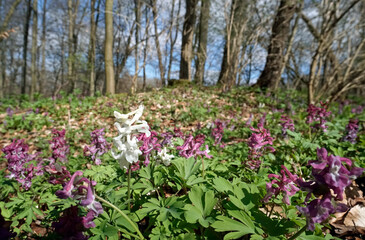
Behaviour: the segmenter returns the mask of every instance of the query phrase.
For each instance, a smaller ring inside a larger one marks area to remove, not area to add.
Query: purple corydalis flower
[[[151,152],[154,150],[156,151],[160,151],[161,149],[161,145],[158,141],[157,135],[158,135],[155,131],[151,131],[151,133],[148,137],[145,133],[138,134],[140,135],[137,137],[138,140],[142,142],[142,144],[139,148],[142,152],[142,153],[145,157],[144,165],[147,166],[149,165]]]
[[[86,207],[94,212],[96,216],[103,213],[103,209],[101,204],[99,202],[95,201],[95,194],[92,185],[93,184],[89,182],[88,185],[86,197],[85,199],[81,200],[80,205]]]
[[[273,152],[276,150],[272,147],[266,145],[273,145],[273,140],[274,140],[270,135],[270,131],[266,129],[262,127],[261,128],[261,124],[257,124],[260,125],[258,129],[251,127],[249,128],[255,133],[252,133],[252,134],[248,140],[249,152],[248,161],[246,161],[246,164],[252,169],[257,169],[261,166],[261,162],[260,158],[266,151]]]
[[[309,161],[309,165],[312,166],[312,175],[314,178],[314,180],[307,182],[300,181],[298,182],[301,187],[309,191],[308,198],[311,193],[320,190],[325,194],[330,192],[331,189],[335,195],[336,193],[336,200],[343,200],[343,193],[346,187],[350,185],[352,181],[358,177],[363,173],[364,169],[357,167],[352,167],[350,171],[342,164],[345,163],[349,167],[353,166],[351,160],[343,157],[328,155],[326,148],[322,148],[317,150],[317,160]]]
[[[90,210],[87,214],[86,216],[82,217],[82,223],[85,228],[91,228],[95,227],[95,222],[94,224],[93,220],[96,216],[94,211]]]
[[[223,136],[224,130],[226,126],[226,123],[220,120],[215,120],[213,124],[214,124],[214,128],[212,128],[212,132],[211,133],[214,138],[215,142],[214,145],[216,145],[220,144],[221,140]],[[224,147],[223,143],[221,146],[222,147]]]
[[[198,156],[202,157],[203,155],[208,158],[209,158],[213,157],[207,154],[209,153],[208,145],[205,146],[205,150],[200,150],[201,146],[204,144],[205,140],[205,136],[201,134],[198,135],[194,137],[191,135],[185,137],[184,145],[176,147],[177,150],[179,150],[179,155],[186,158],[195,157],[195,158]]]
[[[266,121],[266,117],[267,113],[264,113],[261,118],[260,118],[257,126],[260,128],[263,128],[264,126]]]
[[[269,178],[275,178],[270,182],[266,184],[267,193],[264,199],[263,200],[264,202],[268,202],[272,197],[276,197],[281,191],[283,194],[283,202],[288,205],[290,205],[290,203],[289,196],[293,196],[299,189],[296,185],[296,182],[298,178],[297,175],[293,174],[283,165],[282,166],[282,170],[280,171],[281,175],[271,174],[268,175]]]
[[[359,130],[358,121],[357,119],[350,119],[348,125],[346,127],[346,136],[343,137],[343,141],[346,141],[351,143],[354,144],[356,143],[357,134]]]
[[[54,129],[52,130],[53,138],[51,142],[50,140],[50,144],[52,151],[52,155],[51,159],[53,163],[54,162],[58,159],[59,160],[63,163],[67,162],[67,156],[66,156],[69,152],[69,147],[66,143],[65,134],[65,129],[64,129],[60,131],[56,129]]]
[[[93,161],[94,161],[96,165],[100,165],[101,163],[100,157],[111,149],[111,145],[108,143],[104,137],[105,133],[104,132],[104,128],[100,129],[96,129],[90,133],[92,142],[92,146],[85,146],[84,151],[84,155],[86,156],[90,156]]]
[[[65,185],[66,183],[66,179],[71,178],[71,174],[70,173],[66,168],[65,166],[60,166],[59,164],[55,163],[56,164],[52,164],[45,166],[45,171],[51,174],[50,179],[49,177],[49,182],[54,185],[59,184]]]
[[[294,125],[293,120],[288,117],[289,116],[282,115],[280,121],[281,121],[280,124],[282,127],[282,135],[285,137],[287,137],[287,130],[289,129],[290,131],[294,131]]]
[[[35,176],[43,174],[42,165],[42,161],[37,160],[37,156],[41,153],[31,154],[28,153],[29,148],[28,145],[24,143],[24,139],[18,140],[14,139],[12,143],[1,150],[5,153],[5,157],[8,161],[8,169],[11,174],[6,177],[11,179],[13,178],[17,180],[27,190],[31,187],[32,180]],[[29,161],[36,160],[37,164],[36,166]]]
[[[81,176],[84,174],[80,171],[76,171],[71,177],[69,182],[65,184],[65,185],[63,189],[64,190],[60,190],[56,191],[55,195],[62,199],[66,199],[70,197],[72,197],[72,192],[75,188],[75,184],[78,180],[77,177]]]
[[[361,114],[363,112],[364,108],[364,106],[361,106],[361,105],[357,107],[352,109],[351,112],[357,114]]]
[[[14,113],[14,110],[12,108],[8,107],[6,110],[7,115],[8,115],[11,119]]]
[[[309,230],[314,231],[315,227],[314,223],[321,223],[327,219],[331,214],[338,212],[343,212],[347,210],[347,206],[343,204],[332,205],[331,196],[332,195],[328,194],[321,199],[317,199],[313,200],[308,204],[307,203],[306,207],[301,207],[297,206],[298,209],[302,214],[306,216],[307,222],[307,226]]]
[[[92,185],[96,185],[96,182],[90,180],[86,178],[79,178],[84,174],[80,171],[76,171],[72,176],[69,181],[64,186],[63,190],[59,190],[55,193],[59,198],[64,199],[71,198],[75,200],[80,200],[80,205],[86,207],[95,213],[92,216],[96,217],[103,212],[102,206],[99,202],[95,201],[95,193]],[[91,226],[90,220],[91,214],[89,214],[86,219],[83,220],[87,222],[88,226]]]
[[[312,127],[315,129],[320,130],[318,129],[323,129],[323,131],[326,131],[327,127],[325,124],[327,122],[326,118],[330,116],[331,112],[326,110],[328,109],[327,108],[326,103],[322,103],[321,101],[321,107],[316,107],[315,105],[311,104],[308,106],[307,110],[308,114],[306,122],[307,124],[311,124],[313,122],[318,122]]]
[[[174,137],[172,133],[168,132],[164,132],[166,133],[162,133],[160,134],[163,139],[161,142],[161,147],[166,146],[164,145],[169,145],[173,142],[171,141],[173,137]]]
[[[247,126],[251,126],[253,118],[253,114],[251,113],[248,119],[245,124]]]

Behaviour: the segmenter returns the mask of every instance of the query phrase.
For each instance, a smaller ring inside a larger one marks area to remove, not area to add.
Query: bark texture
[[[106,89],[106,93],[109,94],[115,94],[115,82],[114,75],[113,54],[113,0],[106,0],[105,5],[105,51],[104,55],[105,61],[105,71]]]
[[[207,56],[207,48],[209,19],[210,17],[210,0],[202,0],[201,7],[200,17],[199,28],[199,40],[197,56],[195,79],[199,85],[202,85],[204,81],[205,65],[206,60]]]
[[[284,62],[284,51],[286,47],[290,32],[290,22],[294,15],[296,8],[297,0],[281,0],[280,4],[275,17],[272,29],[270,44],[268,48],[268,54],[266,59],[266,63],[264,69],[259,78],[257,82],[258,86],[263,89],[274,88],[280,80],[283,66]]]
[[[222,86],[223,92],[232,88],[235,84],[238,71],[238,62],[239,58],[240,48],[242,44],[243,31],[245,27],[246,13],[248,2],[239,0],[232,0],[231,11],[229,18],[227,21],[226,43],[225,44],[222,62],[221,69],[218,81],[218,84]]]
[[[198,0],[186,0],[186,13],[185,13],[183,29],[182,38],[181,56],[180,63],[180,69],[179,78],[182,79],[186,79],[190,81],[191,79],[191,63],[193,55],[193,41],[194,31],[196,19],[196,11]]]

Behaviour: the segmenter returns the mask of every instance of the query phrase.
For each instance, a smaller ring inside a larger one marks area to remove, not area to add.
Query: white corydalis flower
[[[159,153],[158,151],[158,155],[160,159],[165,166],[169,166],[171,162],[171,159],[175,156],[173,155],[167,154],[167,150],[165,146]]]
[[[114,113],[116,120],[115,125],[120,135],[113,139],[114,145],[116,148],[118,150],[112,149],[111,153],[114,159],[116,159],[119,163],[121,168],[128,169],[129,165],[138,162],[139,156],[143,154],[139,149],[137,137],[133,135],[140,133],[144,133],[148,136],[150,136],[149,126],[146,121],[138,120],[142,115],[144,107],[141,105],[138,109],[127,114],[122,114],[116,111]],[[129,118],[132,116],[132,119]]]

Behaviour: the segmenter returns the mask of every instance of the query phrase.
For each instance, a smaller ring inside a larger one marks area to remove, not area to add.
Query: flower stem
[[[117,207],[108,201],[96,195],[95,194],[96,199],[97,199],[104,203],[108,205],[122,215],[131,225],[136,231],[140,239],[144,239],[143,235],[142,234],[139,230],[136,224],[123,212]]]
[[[204,159],[202,156],[201,160],[202,158],[202,174],[203,180],[205,178],[205,174],[204,163]]]
[[[129,165],[128,172],[128,176],[127,180],[128,182],[127,193],[128,209],[130,212],[131,208],[130,200],[131,194],[130,182],[131,180],[131,165]]]
[[[287,240],[294,240],[299,236],[306,230],[307,226],[307,224],[304,226],[296,233],[294,235]]]

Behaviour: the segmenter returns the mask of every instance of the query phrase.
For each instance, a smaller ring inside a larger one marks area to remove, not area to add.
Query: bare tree
[[[95,60],[96,48],[95,50],[96,44],[96,36],[97,22],[95,19],[95,8],[96,0],[91,0],[90,3],[91,10],[90,21],[90,37],[89,52],[88,56],[89,66],[89,72],[90,70],[89,77],[89,94],[90,96],[94,96],[95,92]],[[98,10],[100,5],[100,1],[98,1]]]
[[[27,67],[27,56],[28,50],[27,52],[28,44],[29,25],[31,13],[31,0],[28,0],[27,3],[27,12],[24,27],[24,33],[23,44],[24,42],[23,49],[23,62],[22,81],[21,93],[24,94],[26,94],[26,85]]]
[[[135,23],[135,46],[134,50],[135,56],[135,71],[134,75],[132,79],[131,93],[134,94],[137,90],[137,84],[139,69],[139,35],[141,24],[141,5],[140,0],[134,0],[135,7],[134,8],[136,25]]]
[[[236,79],[237,74],[239,53],[241,48],[243,33],[246,23],[247,23],[246,12],[248,4],[246,1],[233,0],[231,6],[230,15],[226,17],[226,38],[223,56],[220,74],[218,79],[218,83],[222,86],[223,91],[227,91],[233,86],[235,85]]]
[[[32,45],[31,54],[32,58],[31,63],[31,81],[30,96],[30,100],[33,101],[34,97],[35,92],[36,94],[37,88],[37,77],[38,79],[37,72],[37,66],[36,62],[37,56],[37,42],[38,22],[38,0],[33,0],[33,9],[32,7],[33,12],[32,39]]]
[[[199,41],[197,55],[197,59],[195,76],[195,80],[196,80],[198,84],[202,85],[204,81],[205,65],[206,60],[207,56],[207,48],[208,32],[208,28],[210,13],[210,4],[211,0],[202,0],[201,5],[200,17],[199,26]]]
[[[306,83],[308,86],[308,104],[314,103],[323,97],[327,97],[329,101],[335,101],[340,95],[349,90],[360,86],[360,84],[364,84],[365,70],[361,67],[355,64],[355,60],[361,55],[361,50],[365,43],[365,39],[354,41],[353,34],[348,32],[349,29],[345,26],[342,32],[337,28],[341,20],[344,19],[360,0],[355,0],[349,3],[344,1],[333,2],[329,1],[323,2],[320,10],[322,19],[319,31],[314,25],[308,17],[303,12],[301,16],[316,41],[317,46],[312,57],[308,79]],[[338,48],[334,46],[346,46],[348,47]],[[336,48],[337,52],[341,57],[336,56]],[[340,5],[343,10],[339,11]],[[330,65],[326,65],[328,61]]]
[[[179,21],[177,19],[178,18],[180,14],[181,4],[181,0],[179,0],[178,5],[177,15],[176,18],[174,18],[174,14],[175,0],[173,0],[173,2],[170,15],[170,28],[169,33],[170,31],[169,37],[170,43],[169,50],[169,59],[167,76],[167,80],[171,80],[171,71],[173,60],[174,47],[176,43],[179,31]],[[173,26],[175,25],[175,32],[173,32]],[[176,19],[176,23],[177,24],[173,23],[175,22]]]
[[[43,87],[46,80],[46,56],[46,20],[47,22],[46,16],[47,4],[47,0],[43,0],[42,20],[42,28],[41,47],[41,53],[42,57],[41,68],[41,72],[39,84],[39,92],[42,93],[43,91]]]
[[[106,89],[106,93],[113,94],[115,94],[115,83],[114,74],[113,53],[113,0],[106,0],[105,5],[105,51],[104,55],[105,61],[105,73]]]
[[[180,64],[180,71],[179,78],[182,79],[186,79],[190,81],[191,79],[191,63],[193,56],[193,40],[196,18],[196,11],[198,0],[187,0],[185,1],[186,5],[186,11],[184,21],[182,37],[181,55]]]
[[[159,65],[160,78],[161,82],[161,86],[163,86],[165,81],[164,78],[165,73],[165,69],[163,64],[162,55],[160,47],[159,35],[158,30],[158,25],[157,20],[158,16],[157,7],[157,1],[155,0],[151,0],[152,10],[153,14],[154,30],[155,33],[154,38],[155,40],[157,53]]]
[[[268,55],[267,55],[265,67],[258,80],[257,85],[261,88],[265,89],[269,88],[276,89],[281,78],[282,69],[285,65],[284,58],[284,51],[287,45],[287,42],[289,38],[290,28],[290,22],[293,17],[296,8],[297,2],[296,0],[281,0],[273,25],[272,30],[270,42],[268,49]]]
[[[4,85],[5,77],[5,44],[3,41],[4,38],[0,37],[0,49],[1,53],[0,58],[0,97],[1,99],[4,95],[3,89]],[[0,26],[0,35],[5,32],[11,18],[12,17],[17,6],[20,4],[21,0],[18,0],[14,1],[10,8],[5,17],[2,21],[2,23]]]

